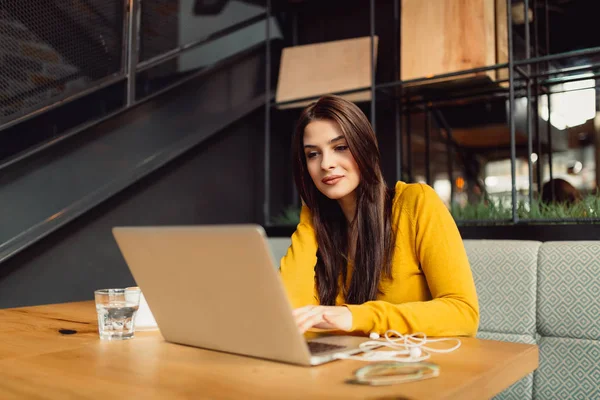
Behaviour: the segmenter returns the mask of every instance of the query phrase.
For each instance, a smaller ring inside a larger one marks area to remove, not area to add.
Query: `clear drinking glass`
[[[121,340],[133,338],[135,330],[135,317],[139,307],[140,297],[140,289],[136,287],[116,289],[103,289],[95,291],[95,300],[98,319],[99,335],[102,340]]]

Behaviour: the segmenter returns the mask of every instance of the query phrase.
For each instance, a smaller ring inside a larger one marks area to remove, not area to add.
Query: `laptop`
[[[337,353],[354,354],[361,352],[359,344],[369,339],[365,337],[316,333],[301,334],[296,325],[291,306],[272,256],[263,228],[258,225],[213,225],[209,226],[151,227],[114,227],[112,233],[137,284],[143,292],[163,337],[168,342],[305,366],[319,365],[336,359]]]

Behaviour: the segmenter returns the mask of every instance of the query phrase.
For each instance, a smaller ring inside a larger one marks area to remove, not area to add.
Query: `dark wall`
[[[93,289],[126,286],[135,284],[111,235],[111,227],[122,225],[166,225],[189,224],[260,223],[262,216],[263,181],[263,147],[264,109],[244,118],[162,169],[152,174],[41,241],[0,265],[0,308],[23,306],[93,299]],[[272,193],[279,193],[276,186]]]
[[[301,2],[295,6],[298,30],[297,35],[298,45],[302,45],[370,36],[370,22],[369,3],[363,0],[330,0],[326,1]],[[375,14],[375,34],[379,39],[376,75],[377,82],[396,81],[398,72],[394,64],[394,55],[399,48],[397,41],[394,23],[394,1],[381,1],[377,3]],[[287,34],[291,36],[291,32]]]

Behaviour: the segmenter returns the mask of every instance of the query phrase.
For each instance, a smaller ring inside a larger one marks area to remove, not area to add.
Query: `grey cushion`
[[[534,336],[536,327],[536,301],[537,259],[540,242],[528,241],[507,241],[465,240],[464,243],[471,266],[476,286],[480,307],[480,324],[478,328],[482,331],[507,333]]]
[[[539,400],[556,399],[579,399],[583,400],[594,399],[600,399],[600,341],[564,338],[541,337],[539,342],[540,350],[540,364],[534,375],[534,398]]]
[[[529,335],[509,334],[505,333],[489,332],[479,330],[476,337],[482,339],[503,341],[510,342],[524,343],[531,344],[537,344],[536,336]]]
[[[533,395],[533,372],[524,378],[512,385],[494,398],[496,400],[516,400],[531,399]],[[477,337],[483,339],[504,341],[534,344],[536,343],[535,337],[530,335],[523,335],[487,332],[478,331]]]
[[[276,268],[280,268],[280,262],[287,252],[288,249],[291,244],[291,238],[279,237],[269,237],[268,241],[273,257]]]
[[[539,252],[538,321],[538,332],[543,336],[564,337],[600,340],[600,242],[550,242],[544,243]]]

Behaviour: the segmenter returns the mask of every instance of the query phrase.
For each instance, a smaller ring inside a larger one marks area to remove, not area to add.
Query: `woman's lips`
[[[343,178],[343,176],[337,175],[333,175],[323,178],[322,181],[323,183],[329,185],[334,185],[338,182]]]

